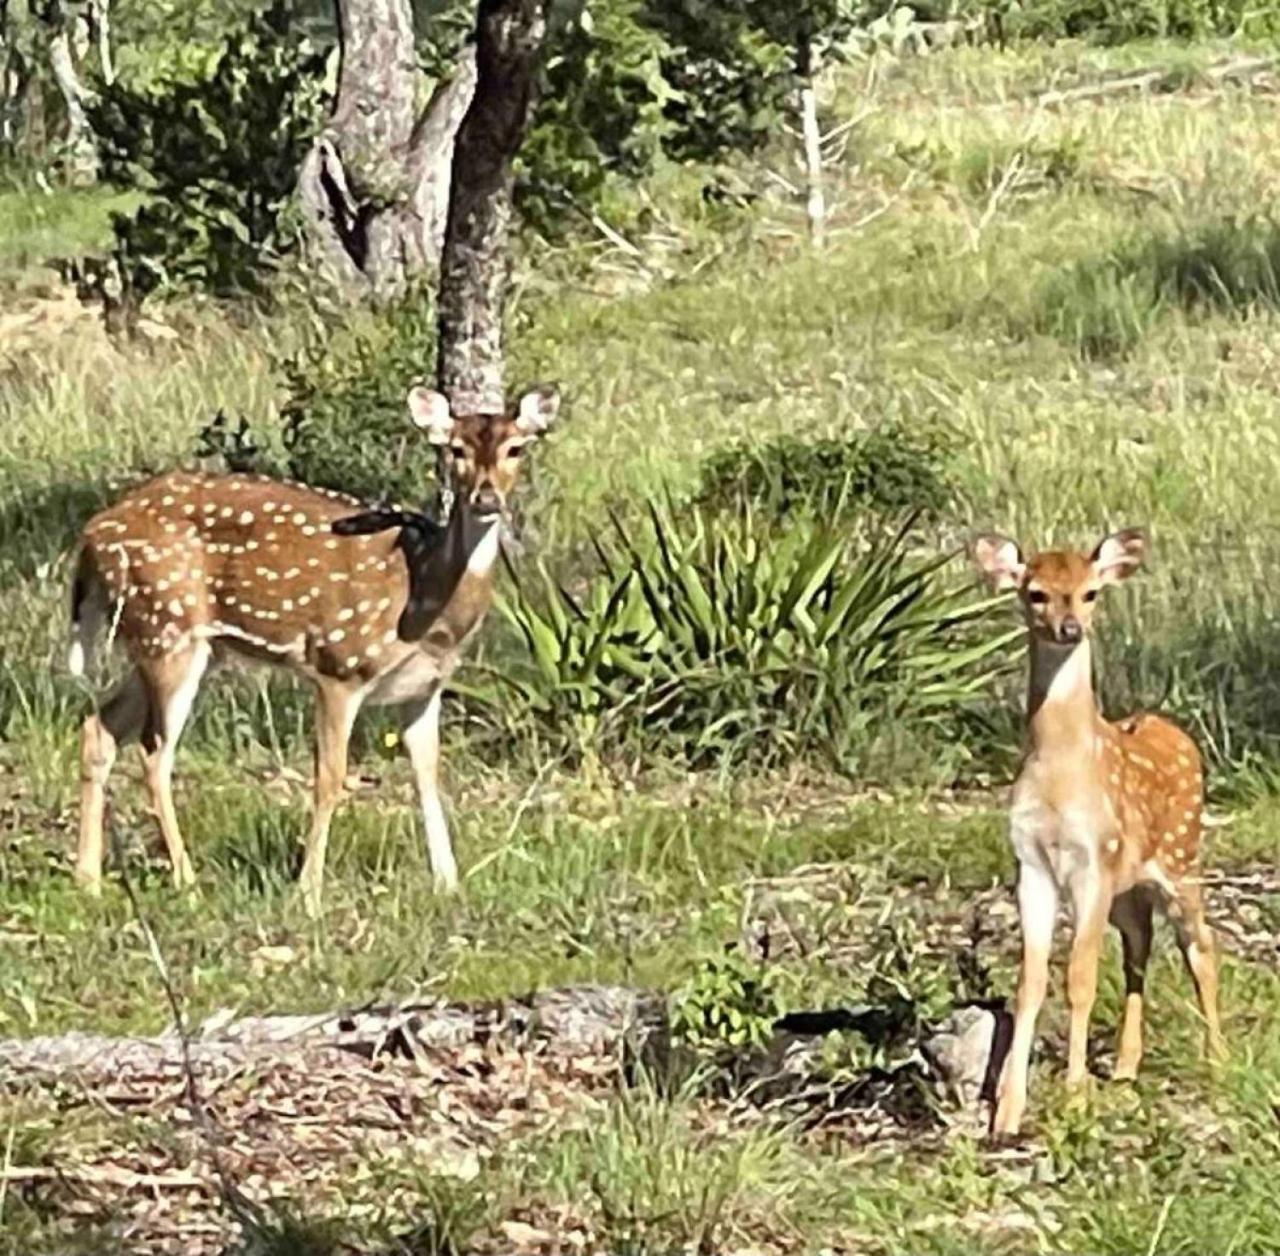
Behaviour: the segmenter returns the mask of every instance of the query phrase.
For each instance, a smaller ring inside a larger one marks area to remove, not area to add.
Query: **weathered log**
[[[665,1003],[662,997],[623,987],[589,986],[542,992],[526,998],[479,1003],[436,1002],[374,1007],[309,1015],[274,1015],[233,1019],[219,1014],[188,1035],[185,1053],[182,1038],[173,1031],[154,1037],[122,1037],[73,1031],[62,1035],[0,1040],[0,1087],[60,1082],[72,1077],[89,1086],[108,1082],[125,1087],[144,1079],[182,1078],[188,1058],[197,1076],[219,1075],[317,1049],[349,1052],[364,1058],[456,1049],[472,1044],[494,1044],[572,1055],[635,1049],[642,1052],[664,1048],[666,1034]]]

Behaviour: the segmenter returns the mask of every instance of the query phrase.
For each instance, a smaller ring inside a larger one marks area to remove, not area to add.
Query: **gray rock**
[[[961,1105],[975,1105],[982,1096],[992,1064],[992,1056],[998,1037],[999,1018],[995,1012],[979,1006],[957,1008],[938,1030],[921,1044],[920,1050],[932,1073]]]

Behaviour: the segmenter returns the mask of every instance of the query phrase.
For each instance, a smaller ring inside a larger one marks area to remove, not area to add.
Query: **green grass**
[[[700,200],[701,172],[673,172],[655,193],[658,227],[633,232],[646,261],[587,265],[595,246],[531,249],[513,320],[512,379],[560,378],[568,396],[565,425],[540,453],[530,509],[542,553],[568,571],[611,507],[633,522],[659,490],[695,491],[708,458],[740,442],[847,437],[886,419],[952,436],[954,493],[929,538],[949,547],[972,525],[1000,527],[1029,543],[1092,543],[1111,525],[1147,524],[1154,538],[1151,568],[1104,609],[1103,679],[1112,706],[1165,703],[1196,731],[1213,761],[1216,805],[1232,822],[1212,832],[1211,865],[1230,868],[1279,860],[1275,570],[1280,560],[1274,270],[1258,267],[1253,215],[1280,187],[1272,100],[1230,89],[1124,96],[1072,108],[1034,108],[1034,94],[1143,64],[1203,68],[1227,49],[957,49],[885,69],[868,101],[861,72],[842,75],[825,101],[833,123],[873,104],[832,174],[832,241],[820,257],[804,246],[802,218],[754,168],[740,173],[763,193],[752,209],[726,216]],[[932,930],[1013,874],[998,795],[955,810],[900,779],[890,800],[796,770],[761,782],[690,778],[669,763],[575,773],[474,749],[452,724],[445,772],[466,888],[452,901],[431,894],[407,765],[383,746],[384,718],[361,729],[357,765],[376,782],[339,813],[324,918],[308,922],[291,890],[306,813],[309,705],[292,686],[232,679],[209,686],[178,758],[178,802],[200,881],[191,897],[170,890],[131,755],[116,770],[116,826],[138,894],[194,1021],[214,1011],[308,1010],[412,993],[492,997],[563,982],[624,981],[675,989],[738,938],[757,883],[818,863],[847,869],[858,887],[821,917],[817,944],[775,957],[780,990],[796,1007],[855,1002],[865,994],[887,921],[900,921],[907,987],[943,1000],[974,992]],[[732,1120],[703,1097],[636,1090],[607,1097],[591,1122],[487,1151],[476,1181],[461,1186],[417,1166],[346,1183],[332,1224],[366,1238],[378,1227],[348,1216],[394,1185],[388,1233],[419,1226],[489,1233],[505,1219],[575,1218],[613,1251],[666,1253],[703,1240],[713,1250],[909,1253],[1280,1251],[1273,1187],[1280,1066],[1280,978],[1265,964],[1228,956],[1222,998],[1234,1057],[1218,1077],[1197,1064],[1198,1018],[1165,929],[1150,980],[1150,1054],[1138,1087],[1100,1086],[1082,1111],[1060,1093],[1064,1008],[1054,989],[1032,1091],[1032,1141],[1020,1154],[1000,1158],[966,1135],[881,1141]],[[86,333],[5,355],[0,393],[0,1034],[160,1030],[168,1019],[149,954],[119,884],[89,904],[69,880],[83,689],[61,672],[68,550],[84,517],[137,474],[193,458],[199,430],[216,409],[268,423],[283,401],[272,361],[298,340],[291,324],[180,306],[163,312],[179,339],[118,351]],[[99,197],[0,197],[0,269],[25,274],[41,257],[93,248],[105,221]],[[45,1162],[111,1136],[124,1118],[97,1111],[70,1125],[19,1112],[13,1163]],[[12,1190],[2,1218],[19,1251],[52,1247],[62,1223]],[[981,943],[991,994],[1011,992],[1017,941],[1006,928]],[[1099,357],[1081,327],[1112,326],[1126,275],[1134,308],[1118,354]],[[1094,1026],[1105,1052],[1122,1000],[1113,945]],[[1007,774],[1008,723],[972,749],[993,782]],[[262,1251],[308,1251],[299,1232]]]
[[[134,199],[129,195],[101,190],[88,191],[45,190],[32,186],[19,186],[0,190],[0,278],[13,279],[53,258],[71,259],[103,251],[110,240],[110,214],[127,210]]]

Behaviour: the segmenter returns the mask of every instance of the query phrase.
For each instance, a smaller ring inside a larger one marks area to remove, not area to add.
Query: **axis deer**
[[[1108,918],[1121,934],[1126,997],[1114,1077],[1134,1079],[1141,1059],[1144,980],[1151,945],[1153,908],[1159,904],[1175,924],[1178,942],[1196,989],[1212,1056],[1224,1051],[1217,1010],[1218,984],[1213,935],[1204,917],[1199,869],[1203,797],[1201,760],[1194,742],[1170,721],[1150,713],[1109,722],[1100,715],[1093,691],[1089,630],[1099,590],[1130,577],[1143,562],[1147,543],[1141,530],[1129,529],[1110,534],[1089,555],[1068,551],[1043,552],[1025,561],[1016,543],[1000,535],[979,535],[970,546],[974,562],[996,590],[1016,589],[1027,622],[1030,658],[1027,751],[1012,793],[1010,837],[1019,864],[1017,894],[1023,946],[1012,1041],[999,1084],[991,1132],[997,1136],[1017,1134],[1025,1110],[1028,1069],[1037,1016],[1046,992],[1049,955],[1060,895],[1065,892],[1075,923],[1067,980],[1069,1019],[1067,1084],[1075,1087],[1085,1080],[1088,1023],[1095,997],[1099,954]]]
[[[456,888],[457,870],[437,783],[441,691],[490,605],[503,511],[517,480],[521,454],[554,422],[560,404],[554,390],[529,391],[508,414],[454,414],[442,394],[415,386],[407,396],[411,419],[442,452],[455,501],[443,530],[419,515],[368,508],[349,496],[258,476],[175,472],[152,479],[91,519],[84,531],[73,587],[70,670],[84,673],[95,636],[108,622],[134,665],[122,684],[82,726],[81,807],[77,878],[92,893],[100,890],[103,854],[104,787],[120,744],[140,738],[148,786],[178,886],[195,880],[173,806],[171,782],[175,748],[208,665],[236,655],[294,672],[313,682],[318,697],[314,806],[300,882],[309,911],[319,908],[330,822],[343,792],[352,724],[365,703],[407,705],[404,739],[417,778],[430,860],[438,887]]]

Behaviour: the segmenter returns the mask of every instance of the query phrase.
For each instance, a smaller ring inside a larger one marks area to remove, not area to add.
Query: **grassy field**
[[[1243,879],[1280,858],[1280,691],[1274,684],[1280,501],[1273,488],[1280,437],[1280,227],[1261,215],[1280,187],[1274,95],[1206,75],[1233,47],[965,49],[842,75],[826,100],[832,122],[862,115],[832,172],[832,240],[820,256],[807,249],[798,211],[769,193],[734,211],[703,202],[699,172],[678,172],[653,192],[660,223],[633,231],[638,256],[601,244],[532,249],[515,299],[512,377],[564,380],[569,416],[541,457],[531,510],[545,554],[569,557],[612,507],[634,516],[663,487],[691,488],[706,457],[734,441],[837,435],[886,421],[940,425],[954,438],[957,493],[931,540],[949,547],[971,526],[993,526],[1035,543],[1091,543],[1111,526],[1146,524],[1155,540],[1150,570],[1107,607],[1103,674],[1114,705],[1166,703],[1196,730],[1215,770],[1211,867]],[[291,687],[238,679],[211,684],[179,754],[178,801],[200,883],[189,897],[171,891],[131,760],[115,776],[117,831],[138,896],[193,1022],[213,1012],[321,1009],[413,995],[495,996],[596,980],[677,990],[739,938],[762,888],[816,867],[857,881],[825,920],[821,943],[767,961],[780,1001],[791,1009],[875,1001],[887,952],[899,987],[928,1008],[1012,993],[1015,930],[1007,911],[977,949],[981,981],[929,932],[932,919],[965,919],[976,901],[1005,904],[1012,871],[998,789],[951,798],[930,780],[892,782],[892,791],[795,770],[736,782],[657,765],[639,773],[477,757],[454,732],[445,772],[466,891],[449,902],[431,896],[407,767],[376,724],[361,734],[358,768],[367,781],[336,822],[325,916],[310,923],[289,891],[307,810],[308,706]],[[1164,936],[1150,982],[1150,1054],[1137,1086],[1100,1086],[1082,1106],[1063,1101],[1063,1006],[1051,999],[1033,1083],[1030,1139],[1014,1152],[990,1152],[964,1122],[927,1138],[812,1132],[642,1085],[600,1096],[589,1118],[479,1151],[478,1172],[465,1185],[415,1160],[342,1181],[322,1207],[348,1238],[455,1212],[485,1242],[507,1218],[576,1215],[596,1252],[1280,1252],[1274,1168],[1280,1149],[1280,990],[1275,949],[1230,943],[1280,925],[1280,895],[1217,911],[1228,938],[1223,998],[1232,1061],[1215,1076],[1200,1064],[1192,993]],[[77,727],[89,695],[62,671],[68,548],[87,514],[143,471],[190,460],[214,410],[267,422],[283,402],[276,362],[299,335],[289,322],[180,306],[165,314],[178,337],[120,350],[87,321],[22,323],[0,360],[0,1037],[86,1030],[153,1033],[170,1021],[144,936],[119,885],[90,904],[71,885]],[[0,270],[22,309],[40,256],[81,251],[103,232],[106,203],[0,196]],[[6,1164],[64,1164],[147,1118],[84,1107],[73,1120],[25,1099],[0,1124]],[[0,1191],[0,1251],[53,1251],[104,1222],[17,1187]],[[1038,96],[1150,64],[1168,69],[1170,90],[1046,104]],[[1094,1027],[1098,1072],[1105,1078],[1120,997],[1113,946]],[[982,746],[972,773],[998,786],[1008,755]],[[276,1252],[341,1251],[317,1232],[280,1240]],[[834,1043],[853,1071],[876,1062],[856,1045]],[[771,187],[756,167],[733,177]]]

